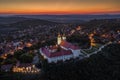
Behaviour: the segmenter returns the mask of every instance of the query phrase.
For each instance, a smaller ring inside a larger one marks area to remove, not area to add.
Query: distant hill
[[[98,28],[102,28],[109,31],[112,30],[116,30],[120,29],[120,18],[115,18],[117,19],[97,19],[91,20],[80,25],[86,26],[84,27],[87,29],[93,29]]]
[[[19,19],[18,17],[18,21],[16,17],[16,22],[15,20],[14,22],[15,18],[13,18],[13,17],[11,18],[13,21],[9,22],[6,22],[7,24],[0,24],[0,33],[5,33],[15,30],[23,29],[28,28],[31,26],[32,27],[40,25],[49,25],[47,26],[52,25],[58,24],[58,23],[45,20],[35,19],[31,19],[27,20],[27,18],[23,18]],[[10,17],[8,18],[9,20],[6,21],[9,21],[10,20]],[[4,19],[4,18],[3,17],[3,19]],[[1,20],[2,20],[2,19],[1,18]],[[8,24],[8,23],[9,23],[10,24]]]
[[[41,19],[53,21],[65,23],[69,23],[73,22],[77,23],[75,22],[79,23],[77,22],[82,23],[83,23],[83,22],[95,19],[111,19],[120,18],[120,14],[115,14],[117,15],[113,14],[114,15],[110,14],[112,15],[105,14],[101,15],[91,15],[87,14],[89,15],[17,15],[17,16],[29,18]]]
[[[51,25],[58,24],[58,23],[45,20],[35,19],[31,20],[25,20],[14,23],[8,25],[11,27],[23,28],[27,28],[31,26],[32,27],[40,25]]]
[[[51,21],[61,23],[81,23],[86,22],[79,17],[80,16],[72,15],[17,15],[17,16],[29,18],[39,19]]]
[[[117,15],[113,14],[109,15],[108,14],[98,15],[91,15],[87,14],[89,15],[12,15],[6,16],[2,17],[4,16],[0,17],[0,24],[3,23],[1,24],[6,24],[7,22],[7,24],[16,22],[24,20],[37,19],[46,20],[55,22],[60,23],[85,23],[83,22],[95,19],[111,19],[120,18],[120,14],[115,14]]]
[[[32,18],[28,18],[20,17],[0,17],[0,24],[8,24],[17,22],[25,20],[32,20]]]

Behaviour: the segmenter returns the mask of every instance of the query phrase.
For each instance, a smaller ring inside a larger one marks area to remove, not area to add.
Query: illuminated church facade
[[[49,63],[54,62],[55,62],[55,63],[59,61],[63,61],[70,60],[72,58],[76,58],[80,56],[83,56],[83,53],[81,53],[81,48],[80,50],[79,46],[73,44],[66,41],[66,36],[65,35],[61,35],[59,34],[57,38],[57,45],[47,47],[43,47],[39,49],[40,54],[46,59],[47,59]]]

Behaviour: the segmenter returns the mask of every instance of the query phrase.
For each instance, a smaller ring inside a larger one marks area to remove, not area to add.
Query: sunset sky
[[[102,14],[107,13],[120,13],[120,0],[0,0],[0,13],[3,14],[9,14],[7,13],[14,14],[99,14],[104,13]]]

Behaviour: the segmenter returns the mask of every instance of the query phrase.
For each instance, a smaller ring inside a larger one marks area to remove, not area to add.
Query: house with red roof
[[[71,43],[67,42],[66,39],[65,34],[64,36],[58,35],[57,41],[57,45],[52,46],[48,46],[40,48],[40,50],[39,51],[42,56],[47,59],[49,63],[53,62],[57,63],[55,62],[63,60],[62,61],[68,60],[72,58],[76,58],[80,56],[80,55],[84,55],[81,53],[80,47]]]

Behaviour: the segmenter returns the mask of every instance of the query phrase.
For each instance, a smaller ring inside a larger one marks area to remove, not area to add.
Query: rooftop
[[[70,50],[65,50],[61,48],[60,47],[60,51],[52,52],[48,51],[51,49],[49,48],[41,48],[42,52],[48,57],[55,57],[59,56],[68,55],[72,54],[72,51]]]
[[[72,44],[64,40],[60,43],[60,46],[62,46],[69,49],[69,48],[74,50],[79,49],[80,49],[79,46]]]

